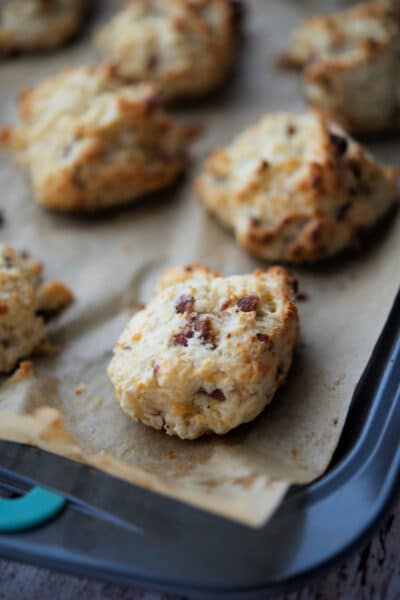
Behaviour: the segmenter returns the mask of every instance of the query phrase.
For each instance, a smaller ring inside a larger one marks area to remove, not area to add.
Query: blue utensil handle
[[[6,532],[21,531],[43,524],[59,513],[65,505],[66,501],[64,497],[39,487],[35,487],[25,495],[17,498],[0,498],[0,532]]]

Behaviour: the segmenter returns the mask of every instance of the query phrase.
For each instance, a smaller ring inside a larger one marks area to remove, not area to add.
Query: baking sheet
[[[0,387],[0,438],[29,443],[98,467],[126,479],[253,526],[260,526],[272,514],[291,482],[307,483],[324,472],[337,445],[354,389],[386,319],[399,283],[400,222],[397,216],[359,255],[345,258],[320,267],[294,270],[308,299],[300,304],[301,339],[287,384],[257,420],[225,436],[204,438],[193,442],[179,440],[132,422],[115,403],[106,372],[113,346],[136,305],[147,300],[157,277],[164,266],[199,261],[226,274],[245,273],[266,265],[237,248],[232,236],[207,215],[196,200],[191,184],[209,151],[231,140],[235,134],[267,112],[279,110],[300,110],[304,107],[296,75],[275,70],[272,56],[283,47],[289,31],[300,18],[318,9],[318,2],[252,0],[244,3],[247,9],[244,44],[236,75],[222,93],[175,111],[185,120],[202,124],[205,132],[193,150],[193,165],[187,176],[172,189],[121,210],[90,218],[82,218],[49,213],[32,203],[28,182],[3,153],[0,159],[0,204],[5,220],[0,237],[46,263],[45,277],[63,279],[76,293],[76,303],[49,328],[51,341],[60,347],[57,355],[34,359],[34,373],[20,379],[4,380]],[[83,36],[67,48],[50,56],[13,58],[0,63],[0,123],[15,121],[14,97],[17,91],[68,65],[96,61],[96,55],[89,43],[91,30],[121,2],[96,2],[96,15]],[[380,160],[396,162],[400,141],[386,139],[368,145]],[[344,3],[326,2],[324,10]]]

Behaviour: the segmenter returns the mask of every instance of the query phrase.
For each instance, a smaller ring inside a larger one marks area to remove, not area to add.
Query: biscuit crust
[[[231,70],[236,53],[239,9],[238,2],[231,0],[131,0],[106,26],[99,30],[94,39],[95,46],[114,66],[119,76],[129,81],[153,81],[164,98],[202,95],[222,83]]]
[[[186,166],[186,146],[193,137],[194,129],[180,125],[165,113],[160,106],[158,96],[151,84],[124,85],[114,77],[113,69],[109,66],[70,68],[41,83],[34,89],[21,91],[18,100],[21,126],[4,128],[0,134],[0,140],[13,154],[18,164],[26,168],[30,176],[36,201],[43,206],[60,211],[91,211],[123,204],[173,183]]]
[[[12,370],[22,358],[28,357],[39,345],[45,338],[45,324],[41,315],[58,312],[66,307],[73,299],[72,292],[63,284],[59,282],[51,282],[41,283],[42,264],[21,253],[17,252],[7,244],[0,244],[0,373],[6,373]]]
[[[243,423],[253,420],[272,399],[277,389],[286,379],[292,360],[292,355],[298,332],[298,316],[294,298],[295,282],[283,267],[275,267],[266,272],[259,270],[251,275],[221,277],[198,265],[188,265],[165,272],[155,295],[146,308],[135,314],[126,327],[115,347],[114,356],[108,370],[117,401],[130,417],[154,428],[184,439],[193,439],[208,433],[223,434]]]
[[[280,65],[303,69],[304,93],[311,106],[323,110],[333,119],[339,122],[349,131],[362,132],[372,132],[399,126],[399,97],[398,58],[400,50],[400,11],[393,3],[371,2],[362,4],[333,15],[314,16],[302,22],[292,35],[289,51],[280,57]]]
[[[233,230],[240,245],[260,257],[272,261],[285,261],[294,263],[313,262],[330,257],[358,243],[361,230],[372,227],[396,201],[396,169],[378,164],[363,147],[348,136],[343,129],[320,114],[311,112],[300,115],[278,114],[268,115],[239,135],[230,146],[212,153],[195,185],[198,195],[208,210],[212,213],[227,227]]]
[[[61,45],[74,35],[80,28],[84,19],[87,4],[86,0],[14,0],[5,2],[0,8],[0,55],[5,55],[17,52],[30,52],[48,50],[55,48]]]

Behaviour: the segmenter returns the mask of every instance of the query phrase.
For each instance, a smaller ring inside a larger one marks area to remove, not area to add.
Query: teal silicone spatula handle
[[[46,522],[60,512],[66,503],[66,499],[59,495],[39,487],[35,487],[25,495],[15,498],[0,498],[0,532],[7,532],[20,531],[40,525]]]

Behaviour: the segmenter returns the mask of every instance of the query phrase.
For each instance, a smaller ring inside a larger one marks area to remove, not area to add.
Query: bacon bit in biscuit
[[[297,129],[292,123],[288,124],[286,131],[287,135],[290,137],[296,134],[297,133]]]
[[[195,333],[198,333],[202,343],[206,344],[210,343],[214,349],[216,347],[215,336],[213,332],[212,323],[211,319],[207,316],[203,315],[195,315],[186,313],[187,315],[187,326],[179,333],[174,335],[174,344],[187,347],[189,339],[194,337]]]
[[[182,332],[174,335],[174,344],[178,346],[188,347],[188,339],[192,338],[193,336],[193,332],[189,330],[189,331]]]
[[[248,295],[250,296],[245,296],[240,299],[237,303],[237,305],[242,312],[251,312],[256,311],[257,308],[259,303],[259,300],[258,296],[252,295]]]
[[[196,332],[200,333],[201,340],[205,343],[211,342],[214,346],[215,342],[214,337],[212,330],[212,323],[209,317],[204,316],[200,315],[193,318],[192,321],[194,328]]]
[[[330,142],[334,150],[335,156],[338,158],[342,157],[346,152],[348,147],[348,143],[347,139],[331,132],[329,135],[330,135]]]
[[[131,339],[135,342],[140,340],[142,337],[142,333],[140,332],[138,332],[134,334]]]
[[[263,342],[265,343],[269,343],[270,341],[270,339],[268,335],[267,334],[257,333],[256,337],[257,337],[258,340]]]
[[[175,307],[177,313],[186,313],[193,312],[195,301],[194,297],[188,294],[182,294],[177,300]]]
[[[204,388],[200,388],[198,392],[206,395],[214,399],[219,401],[223,401],[226,399],[224,394],[222,390],[218,388],[212,391],[211,393],[207,392]]]
[[[175,459],[176,457],[176,455],[174,451],[170,451],[166,453],[165,457],[169,459]]]
[[[5,303],[0,303],[0,315],[3,315],[8,313],[8,305]]]

